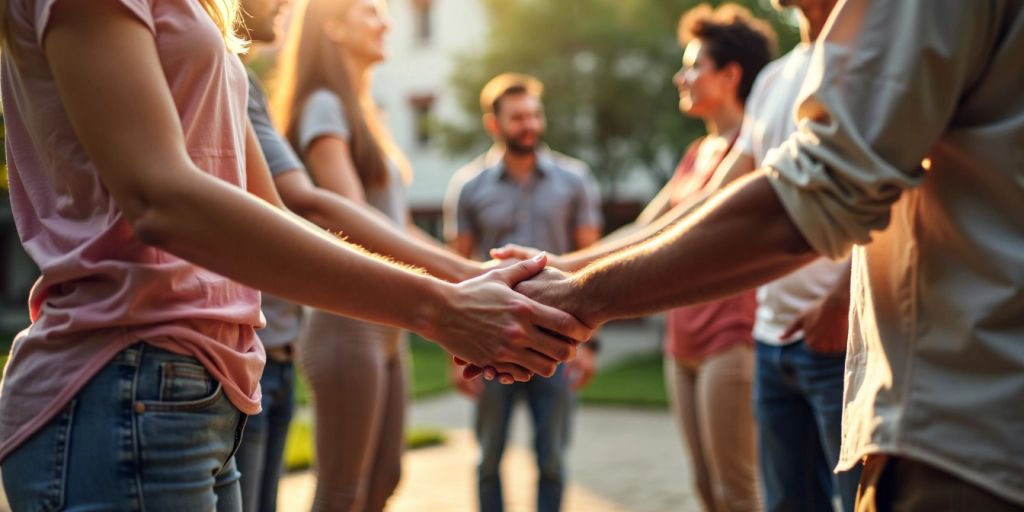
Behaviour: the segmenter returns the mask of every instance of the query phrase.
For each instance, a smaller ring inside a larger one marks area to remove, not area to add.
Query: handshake
[[[575,357],[578,344],[588,341],[602,321],[595,315],[586,313],[583,303],[577,298],[579,289],[571,276],[547,266],[549,257],[543,252],[515,247],[496,250],[493,255],[506,262],[516,262],[455,285],[449,301],[441,305],[446,311],[434,317],[441,320],[423,331],[427,337],[435,340],[453,355],[465,378],[472,379],[481,376],[489,380],[497,379],[504,384],[528,380],[536,374],[549,377],[554,374],[558,365]]]

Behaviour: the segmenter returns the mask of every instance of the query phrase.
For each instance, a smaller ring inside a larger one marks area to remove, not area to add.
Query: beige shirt
[[[759,166],[770,150],[780,145],[797,129],[794,108],[799,97],[801,86],[811,66],[814,45],[801,43],[785,55],[767,66],[759,73],[746,103],[744,119],[736,147],[741,153],[750,156]],[[757,288],[757,306],[752,337],[761,344],[780,345],[796,342],[804,338],[802,329],[785,339],[781,336],[799,316],[833,290],[846,273],[849,264],[848,260],[836,261],[821,257],[797,271]]]
[[[914,458],[953,473],[1018,504],[1024,504],[1024,20],[1024,2],[1017,0],[846,0],[838,5],[815,55],[798,107],[798,131],[766,158],[777,195],[809,243],[824,256],[840,259],[855,244],[853,267],[851,322],[840,469],[848,468],[865,454],[883,452]]]

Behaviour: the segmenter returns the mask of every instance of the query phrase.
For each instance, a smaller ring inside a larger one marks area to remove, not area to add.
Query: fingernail
[[[546,256],[546,252],[542,251],[535,255],[532,259],[535,261],[540,261]]]

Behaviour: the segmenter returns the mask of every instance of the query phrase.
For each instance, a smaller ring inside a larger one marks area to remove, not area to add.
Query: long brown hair
[[[325,22],[331,19],[338,20],[355,4],[357,0],[303,0],[296,6],[285,44],[278,58],[272,102],[274,117],[292,145],[299,150],[298,125],[302,110],[309,96],[318,89],[325,89],[335,94],[341,101],[350,134],[349,147],[354,165],[363,186],[382,186],[388,183],[388,157],[398,166],[404,178],[409,179],[409,164],[380,119],[379,110],[369,91],[370,71],[359,77],[351,77],[345,62],[345,51],[328,38],[324,30]],[[365,87],[358,87],[354,80],[362,80]]]
[[[229,50],[234,53],[244,53],[249,43],[238,36],[236,30],[243,22],[240,13],[240,0],[200,0],[201,5],[211,18],[220,31]],[[0,47],[6,46],[9,29],[8,0],[0,0]]]

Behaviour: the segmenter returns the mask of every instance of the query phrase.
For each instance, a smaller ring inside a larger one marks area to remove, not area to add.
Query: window
[[[413,113],[413,121],[414,139],[418,147],[422,148],[428,146],[431,141],[433,133],[433,123],[432,110],[435,99],[433,94],[419,94],[410,96],[410,103]]]
[[[432,33],[431,14],[432,0],[411,0],[413,4],[414,18],[414,30],[416,43],[424,44],[430,44]]]

